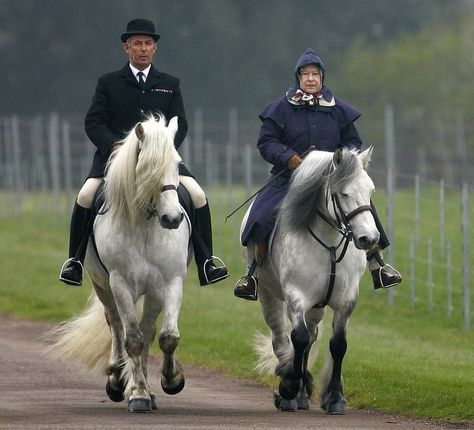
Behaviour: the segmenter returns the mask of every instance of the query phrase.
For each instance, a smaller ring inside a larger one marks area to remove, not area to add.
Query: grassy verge
[[[375,408],[404,415],[435,419],[474,420],[474,336],[472,331],[464,331],[456,318],[447,318],[439,308],[429,313],[425,308],[406,306],[408,285],[400,286],[395,299],[396,306],[387,306],[386,291],[373,292],[366,276],[361,286],[361,297],[349,327],[348,336],[349,347],[344,365],[345,392],[352,408]],[[185,288],[185,296],[180,319],[181,343],[177,354],[185,362],[212,367],[232,376],[259,381],[274,386],[275,379],[257,376],[253,370],[254,355],[250,344],[256,329],[266,331],[258,304],[236,300],[232,295],[233,283],[239,278],[243,268],[236,233],[241,213],[224,225],[223,218],[234,207],[233,203],[240,195],[231,200],[226,196],[214,199],[214,210],[216,253],[223,256],[230,267],[232,277],[227,281],[205,288],[198,287],[195,270],[192,265]],[[26,211],[19,217],[0,216],[0,230],[3,236],[0,251],[0,311],[26,318],[53,322],[62,320],[81,311],[90,291],[89,285],[80,288],[67,287],[57,281],[57,273],[66,255],[68,231],[68,220],[47,214],[39,215]],[[321,356],[316,365],[315,373],[321,366],[330,332],[330,319],[326,322],[321,348]]]

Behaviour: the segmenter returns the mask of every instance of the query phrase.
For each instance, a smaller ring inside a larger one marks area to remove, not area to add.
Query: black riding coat
[[[103,177],[106,163],[114,144],[123,139],[138,122],[144,120],[148,114],[163,114],[168,121],[174,116],[178,116],[178,130],[175,137],[175,147],[179,148],[185,137],[188,129],[183,100],[179,84],[179,79],[170,75],[159,71],[151,66],[144,89],[141,88],[127,63],[121,70],[106,74],[100,77],[90,106],[85,119],[85,130],[89,138],[97,148],[89,177]],[[180,169],[180,174],[189,174],[183,165]]]

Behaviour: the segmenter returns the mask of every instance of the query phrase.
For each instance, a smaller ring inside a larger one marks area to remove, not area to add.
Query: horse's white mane
[[[306,229],[314,218],[316,209],[327,211],[325,203],[327,188],[331,188],[332,192],[337,192],[342,186],[353,178],[364,166],[366,155],[360,160],[356,150],[343,149],[340,154],[341,158],[339,163],[336,167],[333,161],[334,153],[319,151],[312,151],[292,176],[289,190],[280,207],[279,214],[279,223],[281,227],[289,231]]]
[[[163,184],[163,176],[173,157],[175,150],[172,135],[168,132],[164,117],[160,116],[157,121],[152,117],[141,123],[143,130],[143,136],[141,140],[137,137],[135,126],[130,132],[110,158],[107,164],[105,179],[105,197],[107,208],[115,222],[120,221],[135,224],[141,214],[147,210],[152,202],[157,200]]]

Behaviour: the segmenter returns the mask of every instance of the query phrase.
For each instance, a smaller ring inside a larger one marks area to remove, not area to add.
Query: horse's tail
[[[257,355],[257,361],[255,365],[255,368],[258,372],[266,374],[275,374],[279,375],[283,373],[293,365],[294,350],[290,335],[292,327],[288,319],[285,314],[285,330],[288,342],[283,342],[278,351],[274,351],[272,341],[271,334],[265,335],[261,332],[257,332],[254,338],[254,350]],[[308,370],[311,370],[315,363],[317,358],[317,348],[315,348],[313,343],[308,360]],[[318,325],[319,333],[321,335],[321,330],[322,322]]]
[[[111,334],[104,315],[104,307],[95,294],[92,294],[89,298],[86,308],[81,315],[64,322],[51,330],[44,336],[47,343],[46,352],[50,355],[67,362],[74,362],[80,364],[87,370],[93,373],[103,375],[107,371],[108,359],[110,354],[111,344]]]

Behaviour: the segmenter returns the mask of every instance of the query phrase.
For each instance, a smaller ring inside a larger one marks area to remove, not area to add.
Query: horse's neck
[[[309,226],[309,230],[327,245],[332,246],[336,245],[341,239],[341,233],[336,229],[337,221],[329,216],[329,219],[333,221],[334,225],[332,225],[322,217],[320,215],[316,215],[312,221]]]

